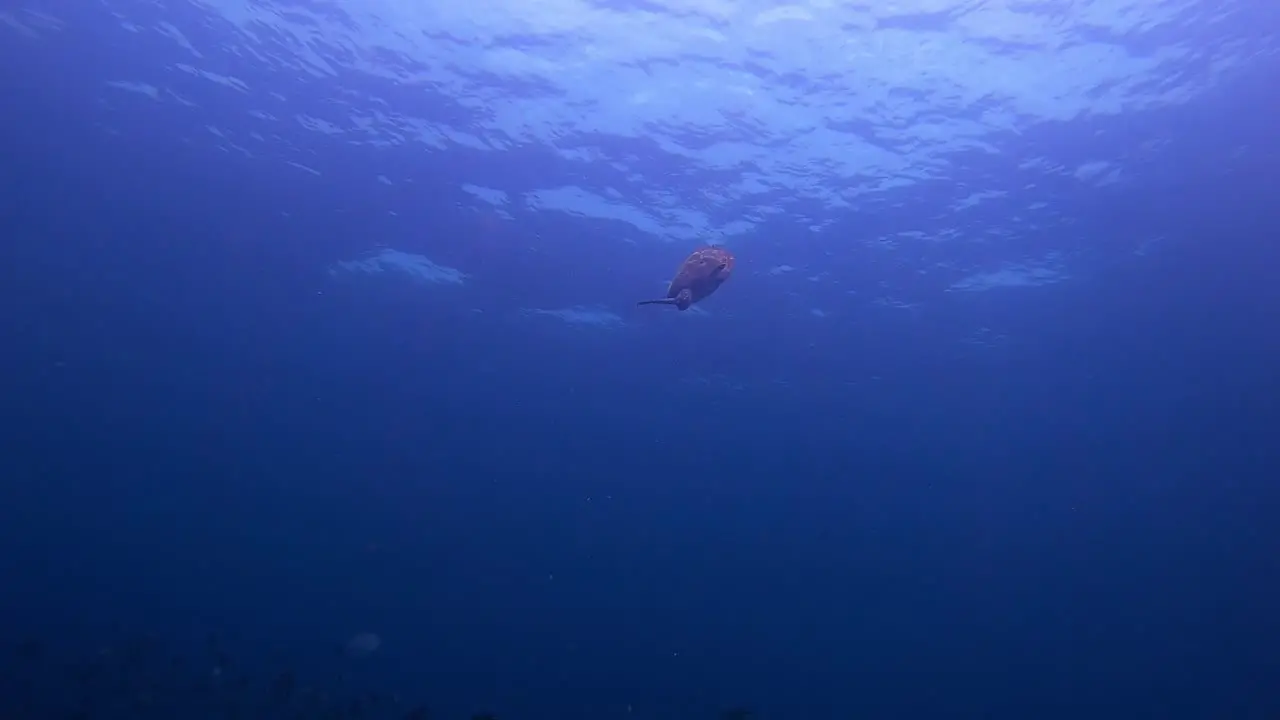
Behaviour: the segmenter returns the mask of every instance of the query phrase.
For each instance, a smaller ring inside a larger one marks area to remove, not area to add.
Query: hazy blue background
[[[111,624],[146,629],[181,647],[218,629],[252,668],[286,662],[315,678],[349,662],[332,651],[355,632],[378,632],[384,646],[351,669],[368,682],[428,702],[441,719],[488,708],[503,718],[677,720],[744,705],[769,718],[1265,718],[1280,715],[1280,378],[1278,5],[1257,0],[901,0],[897,2],[370,0],[332,2],[12,0],[0,6],[0,601],[6,642],[30,633],[87,653]],[[695,311],[640,307],[701,242],[725,243],[739,258],[735,277]]]

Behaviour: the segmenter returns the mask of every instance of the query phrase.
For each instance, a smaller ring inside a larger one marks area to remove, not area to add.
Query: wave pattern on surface
[[[146,37],[170,54],[140,77],[103,76],[103,93],[112,102],[174,103],[200,113],[191,82],[204,83],[226,101],[202,140],[249,160],[288,163],[302,176],[326,177],[315,150],[326,143],[375,149],[470,153],[536,152],[555,159],[529,186],[479,169],[456,181],[468,200],[508,220],[524,213],[561,213],[620,228],[614,237],[692,240],[748,234],[774,222],[837,244],[895,253],[897,260],[876,267],[913,270],[913,278],[860,278],[860,296],[874,302],[937,291],[1039,286],[1089,274],[1081,249],[1094,239],[1071,234],[1079,208],[1067,195],[1127,192],[1179,143],[1164,126],[1141,119],[1195,102],[1239,72],[1269,60],[1280,44],[1256,17],[1265,4],[1228,0],[908,0],[893,2],[662,0],[606,3],[589,0],[430,2],[387,0],[282,2],[195,0],[188,4],[102,0],[118,26],[101,31]],[[73,20],[36,6],[0,13],[0,27],[35,43]],[[1093,243],[1113,254],[1146,255],[1155,240],[1139,236]],[[792,274],[796,288],[843,282],[838,272]],[[848,234],[850,218],[893,217],[888,226]],[[369,179],[391,190],[414,179],[377,174]],[[830,266],[809,256],[776,268]],[[316,139],[309,148],[296,141],[299,131]],[[887,290],[879,297],[864,291],[878,283]]]

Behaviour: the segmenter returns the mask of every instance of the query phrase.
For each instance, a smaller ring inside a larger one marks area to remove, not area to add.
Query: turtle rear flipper
[[[673,298],[665,298],[661,299],[640,301],[636,304],[639,306],[655,304],[672,305],[677,305],[678,303],[677,299]]]

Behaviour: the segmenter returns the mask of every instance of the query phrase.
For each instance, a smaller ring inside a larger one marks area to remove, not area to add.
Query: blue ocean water
[[[502,720],[1271,718],[1280,716],[1280,491],[1280,252],[1279,5],[1252,0],[543,1],[343,0],[10,0],[0,5],[0,423],[0,718],[465,718],[488,713]],[[735,254],[732,277],[689,311],[634,303],[661,296],[685,256],[707,243]]]

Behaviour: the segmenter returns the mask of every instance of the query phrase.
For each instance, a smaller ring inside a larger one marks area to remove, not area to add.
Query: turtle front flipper
[[[674,305],[680,310],[687,310],[693,303],[693,299],[692,290],[685,288],[679,291],[675,296],[661,299],[641,301],[636,305],[648,305],[653,304]]]

